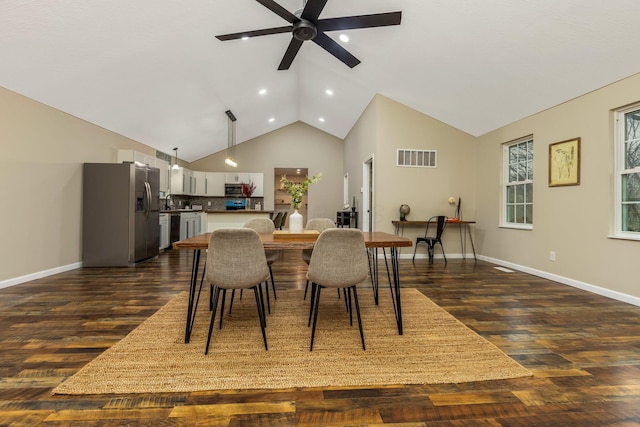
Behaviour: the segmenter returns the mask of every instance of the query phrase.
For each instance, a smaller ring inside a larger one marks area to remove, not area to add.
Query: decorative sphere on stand
[[[410,212],[410,206],[406,204],[401,204],[399,209],[400,215],[400,221],[406,221],[406,214],[407,216]]]

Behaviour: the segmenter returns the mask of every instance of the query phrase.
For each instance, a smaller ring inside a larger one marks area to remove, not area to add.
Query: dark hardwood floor
[[[373,388],[339,388],[204,392],[171,394],[63,396],[51,395],[52,389],[106,349],[116,343],[178,293],[188,288],[192,253],[171,251],[133,268],[102,268],[80,269],[0,290],[0,425],[84,426],[88,425],[341,426],[625,426],[640,425],[640,308],[522,273],[498,271],[490,263],[470,260],[450,260],[446,267],[441,259],[430,265],[422,259],[414,265],[408,260],[401,260],[402,286],[418,289],[534,373],[533,377],[510,380],[438,385],[391,385]],[[306,268],[297,251],[289,251],[273,266],[278,288],[303,287]]]

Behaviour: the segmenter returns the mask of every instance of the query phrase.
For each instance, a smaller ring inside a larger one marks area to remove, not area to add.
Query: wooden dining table
[[[379,251],[381,248],[391,291],[392,300],[399,334],[403,335],[402,312],[398,255],[398,248],[412,246],[412,241],[408,238],[385,232],[363,232],[366,247],[369,255],[370,267],[370,273],[374,294],[375,303],[378,304],[378,282],[379,270],[378,265]],[[208,248],[211,233],[206,233],[175,242],[172,247],[176,250],[192,250],[193,254],[189,296],[185,329],[185,343],[189,343],[195,317],[204,275],[203,271],[200,280],[200,291],[198,287],[198,276],[201,253]],[[265,249],[299,250],[304,249],[313,249],[316,239],[306,236],[302,237],[294,235],[289,236],[280,232],[278,237],[271,233],[258,233]],[[389,248],[391,268],[389,266],[386,249]]]

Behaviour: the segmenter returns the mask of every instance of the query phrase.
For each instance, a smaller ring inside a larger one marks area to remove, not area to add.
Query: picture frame
[[[555,143],[549,145],[549,187],[569,186],[580,185],[580,169],[581,157],[580,149],[581,137],[575,138]]]

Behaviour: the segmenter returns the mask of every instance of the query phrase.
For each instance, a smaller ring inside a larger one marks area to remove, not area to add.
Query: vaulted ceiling
[[[479,135],[639,72],[640,66],[637,43],[640,26],[640,2],[636,0],[329,0],[319,19],[397,11],[403,12],[401,25],[326,33],[362,62],[351,69],[314,43],[305,41],[288,71],[276,70],[291,40],[291,33],[268,35],[245,40],[219,41],[215,35],[290,25],[282,18],[255,0],[4,0],[0,2],[0,85],[6,88],[167,153],[178,146],[180,157],[190,162],[227,148],[228,134],[226,110],[232,110],[237,119],[236,130],[239,143],[299,120],[343,139],[377,92],[473,135]],[[303,6],[302,0],[275,0],[292,13]],[[342,32],[351,38],[347,43],[337,40]]]

